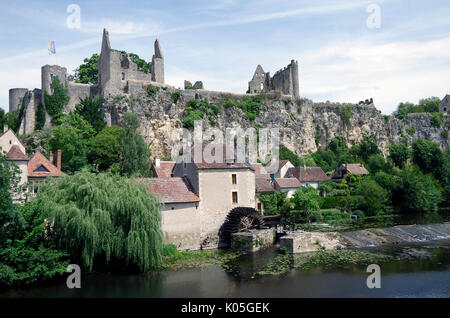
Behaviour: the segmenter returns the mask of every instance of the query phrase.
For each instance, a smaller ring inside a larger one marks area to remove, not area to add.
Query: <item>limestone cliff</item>
[[[279,127],[281,142],[300,156],[315,151],[319,148],[323,149],[337,135],[346,136],[349,146],[361,141],[364,131],[375,135],[379,146],[386,155],[390,141],[399,141],[404,135],[410,141],[420,137],[440,143],[442,149],[448,148],[449,142],[442,132],[449,129],[450,119],[448,115],[443,117],[443,124],[441,128],[433,127],[430,121],[431,114],[411,114],[403,120],[398,120],[392,116],[382,115],[374,106],[367,106],[351,105],[351,116],[348,122],[344,122],[342,114],[347,104],[331,103],[315,103],[306,99],[293,100],[288,96],[273,95],[263,95],[259,114],[254,121],[250,121],[242,110],[237,107],[223,107],[223,100],[228,98],[241,101],[245,94],[234,94],[201,90],[180,90],[165,87],[150,96],[144,89],[134,95],[110,96],[105,98],[104,109],[111,124],[120,124],[122,114],[131,111],[135,112],[141,119],[140,131],[149,145],[154,156],[163,157],[168,157],[173,146],[170,137],[174,129],[182,127],[182,120],[187,102],[191,99],[201,100],[206,98],[210,103],[220,107],[222,112],[213,119],[220,130],[238,125],[244,128],[259,126],[266,128]],[[177,91],[181,92],[179,98],[175,103],[172,94]],[[410,135],[406,132],[410,126],[415,126],[415,132]],[[205,118],[203,122],[203,127],[210,127],[210,122]]]

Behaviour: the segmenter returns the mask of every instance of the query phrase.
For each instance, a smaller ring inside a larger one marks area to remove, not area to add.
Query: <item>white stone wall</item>
[[[238,206],[245,207],[255,207],[255,181],[254,172],[248,169],[209,169],[207,170],[199,170],[199,187],[201,218],[202,218],[201,229],[202,246],[205,248],[212,248],[217,247],[220,227],[222,226],[229,211]],[[232,203],[232,191],[238,191],[238,203]],[[237,184],[232,185],[232,174],[237,174]]]
[[[199,204],[195,202],[193,203],[181,203],[165,204],[162,211],[162,229],[164,236],[164,244],[172,244],[176,245],[178,250],[198,250],[200,247],[200,232],[201,214],[199,208],[195,207]]]
[[[26,153],[25,148],[10,128],[9,130],[0,137],[0,147],[4,152],[8,153],[12,146],[16,144],[24,154]]]

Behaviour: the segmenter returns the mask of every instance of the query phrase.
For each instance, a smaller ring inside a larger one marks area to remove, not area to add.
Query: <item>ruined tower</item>
[[[108,31],[104,29],[100,56],[99,61],[99,91],[102,96],[115,95],[119,95],[125,93],[132,93],[135,89],[142,88],[143,84],[150,84],[153,82],[164,83],[164,61],[160,45],[158,40],[155,41],[155,52],[153,56],[151,68],[149,73],[145,73],[139,70],[137,64],[132,61],[129,55],[117,50],[111,48]]]
[[[259,63],[254,73],[254,75],[252,79],[249,83],[249,87],[248,92],[251,93],[258,93],[263,91],[267,91],[269,90],[270,82],[270,73],[265,73],[261,65]]]
[[[294,60],[291,60],[291,63],[286,67],[276,72],[273,77],[270,77],[270,73],[265,73],[261,65],[258,65],[252,79],[249,83],[249,88],[248,93],[253,93],[276,91],[280,92],[285,95],[291,95],[295,98],[299,98],[299,87],[298,66],[298,62]]]
[[[156,38],[154,45],[154,54],[152,58],[151,71],[152,77],[152,81],[158,82],[160,83],[164,83],[164,59],[160,45],[158,38],[157,40]]]

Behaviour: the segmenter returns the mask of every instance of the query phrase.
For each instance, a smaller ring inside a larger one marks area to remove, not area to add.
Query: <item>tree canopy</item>
[[[71,176],[66,176],[53,179],[42,188],[34,204],[41,205],[43,210],[48,212],[48,218],[53,222],[51,237],[57,242],[57,246],[69,253],[72,261],[78,261],[86,270],[91,270],[94,265],[94,261],[102,259],[107,263],[111,261],[118,262],[134,267],[142,271],[146,271],[160,267],[163,262],[163,238],[161,230],[161,222],[160,203],[157,198],[148,192],[145,186],[112,174],[93,174],[84,170]]]
[[[121,173],[126,176],[150,176],[150,157],[151,153],[149,148],[142,137],[137,131],[139,124],[139,120],[136,114],[132,113],[128,113],[123,116],[123,118],[125,125],[121,135],[121,147],[120,151],[121,169]]]

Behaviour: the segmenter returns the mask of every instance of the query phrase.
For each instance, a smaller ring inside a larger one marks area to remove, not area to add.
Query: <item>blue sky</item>
[[[192,81],[202,80],[207,89],[244,93],[258,63],[267,71],[273,73],[295,59],[299,61],[300,95],[316,101],[354,102],[373,97],[377,108],[387,114],[391,113],[401,101],[417,102],[420,98],[432,96],[442,97],[450,91],[450,6],[449,0],[424,1],[412,0],[369,1],[259,0],[139,1],[21,1],[0,2],[0,40],[2,44],[2,55],[0,59],[0,107],[8,109],[8,90],[13,87],[40,88],[40,67],[46,64],[57,64],[67,67],[70,73],[87,57],[100,50],[102,29],[107,27],[113,48],[136,53],[146,60],[151,60],[154,38],[159,37],[165,59],[166,82],[180,88],[185,79]],[[69,4],[77,4],[81,10],[80,29],[72,29],[67,26]],[[368,28],[366,21],[373,12],[366,12],[370,4],[376,4],[380,10],[380,28]],[[57,55],[48,56],[47,43],[55,40]]]

